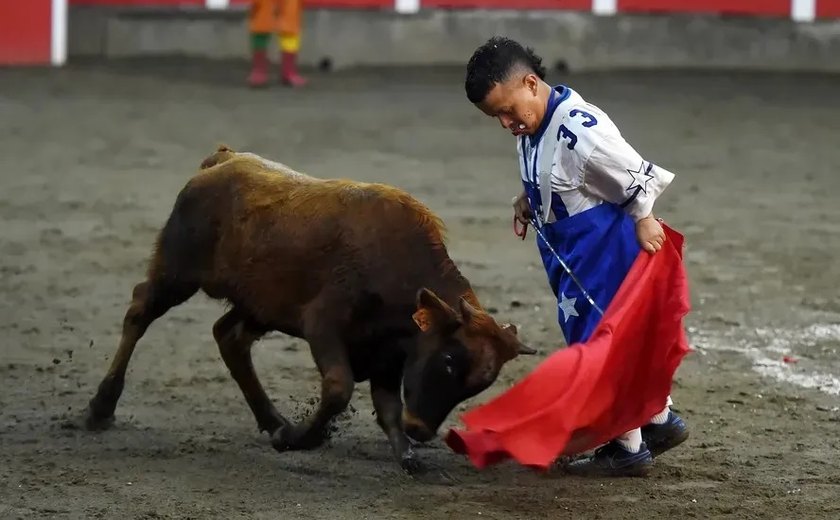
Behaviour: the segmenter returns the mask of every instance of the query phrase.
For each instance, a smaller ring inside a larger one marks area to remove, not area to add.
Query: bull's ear
[[[461,323],[453,309],[430,290],[426,288],[422,288],[417,292],[416,299],[416,305],[417,309],[413,316],[413,318],[418,327],[424,332],[433,329],[441,331],[455,330]]]

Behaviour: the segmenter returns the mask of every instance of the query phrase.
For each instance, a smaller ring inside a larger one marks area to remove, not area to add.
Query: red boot
[[[293,87],[300,87],[305,86],[308,82],[308,80],[300,75],[297,70],[297,62],[296,64],[297,53],[287,52],[282,52],[282,65],[281,80],[283,84]]]
[[[249,87],[262,87],[268,85],[269,75],[269,62],[266,50],[255,50],[252,54],[252,68],[248,80]]]

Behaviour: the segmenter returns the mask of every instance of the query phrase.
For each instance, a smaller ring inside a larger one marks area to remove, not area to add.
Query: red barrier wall
[[[726,14],[733,15],[791,17],[792,0],[616,0],[617,13],[671,13]],[[592,9],[593,0],[419,0],[420,6],[425,9],[441,8],[446,9],[508,9],[521,10],[536,9],[588,11]],[[70,5],[127,6],[200,6],[205,4],[205,0],[69,0]],[[309,8],[394,9],[395,0],[304,0],[304,5]],[[814,0],[816,18],[831,18],[840,17],[840,0]],[[229,0],[230,5],[238,7],[247,5],[250,0]],[[23,3],[15,0],[0,0],[6,3]],[[42,0],[30,0],[37,3]]]
[[[824,18],[840,18],[840,0],[818,0],[816,10],[817,17]]]
[[[0,51],[0,64],[13,64],[17,65],[49,63],[51,56],[51,46],[52,0],[0,0]]]
[[[205,6],[205,0],[69,0],[71,5],[104,6],[145,6],[149,7],[182,6]],[[394,0],[304,0],[305,7],[314,8],[393,8]],[[250,0],[230,0],[230,6],[246,6]]]
[[[460,8],[507,9],[516,9],[521,10],[532,9],[582,10],[587,11],[591,10],[592,4],[592,0],[422,0],[421,4],[423,8]]]
[[[791,0],[785,0],[641,0],[618,0],[618,12],[648,12],[671,13],[712,13],[750,15],[765,15],[788,16],[791,10]]]

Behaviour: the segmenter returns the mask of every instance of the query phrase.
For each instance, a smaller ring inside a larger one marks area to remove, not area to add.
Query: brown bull
[[[109,370],[89,405],[87,424],[90,429],[109,426],[124,385],[125,372],[136,343],[152,322],[202,289],[211,298],[226,300],[232,307],[212,327],[224,362],[239,386],[261,430],[270,433],[272,446],[279,451],[314,448],[323,442],[330,420],[348,406],[356,382],[369,380],[377,419],[403,468],[410,472],[421,468],[405,434],[418,441],[430,440],[455,405],[481,392],[495,380],[503,364],[519,354],[535,352],[520,343],[512,326],[500,326],[481,307],[469,284],[446,253],[441,222],[430,210],[406,193],[391,186],[348,181],[316,179],[251,154],[239,153],[223,147],[202,162],[202,170],[180,191],[171,214],[157,238],[145,281],[138,284],[124,319],[121,342]],[[255,375],[250,350],[253,343],[272,329],[306,340],[322,377],[320,404],[314,413],[294,425],[277,411]],[[400,393],[401,385],[405,396],[405,411]]]

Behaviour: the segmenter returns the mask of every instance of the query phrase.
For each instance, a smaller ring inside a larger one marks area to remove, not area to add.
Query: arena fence
[[[695,14],[754,17],[788,18],[798,23],[808,23],[831,18],[840,18],[840,0],[304,0],[307,9],[365,9],[388,10],[407,15],[433,9],[471,9],[544,10],[590,12],[597,15],[608,16],[624,14]],[[171,8],[224,10],[247,9],[248,0],[3,0],[0,21],[0,65],[41,64],[62,65],[67,59],[67,12],[69,6],[85,6],[127,8]]]

